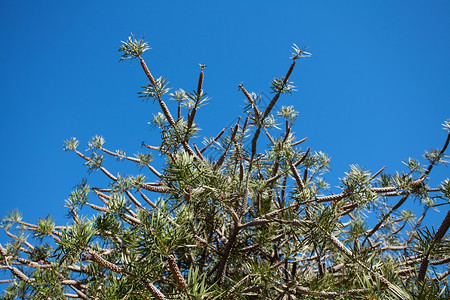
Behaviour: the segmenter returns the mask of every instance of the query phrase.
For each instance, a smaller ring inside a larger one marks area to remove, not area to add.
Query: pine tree
[[[330,160],[325,153],[302,147],[307,138],[298,139],[291,130],[298,114],[291,105],[274,112],[278,100],[283,94],[294,92],[294,85],[289,79],[297,63],[311,54],[294,45],[289,68],[285,76],[271,81],[273,97],[265,108],[259,95],[247,91],[242,83],[238,88],[246,100],[245,116],[229,128],[225,128],[214,137],[205,139],[202,148],[197,145],[199,126],[194,122],[198,111],[209,100],[203,88],[206,65],[201,65],[197,88],[189,93],[180,89],[169,94],[168,81],[161,77],[155,79],[142,56],[150,47],[144,40],[131,36],[120,46],[121,60],[138,60],[149,81],[138,95],[144,100],[150,100],[162,110],[151,121],[161,132],[160,145],[143,144],[145,151],[132,157],[121,151],[106,149],[104,137],[96,136],[88,143],[90,155],[78,150],[79,141],[73,138],[66,141],[64,149],[81,157],[90,172],[99,170],[111,183],[102,187],[90,186],[85,179],[71,193],[65,203],[71,220],[67,226],[56,226],[51,217],[42,218],[35,224],[24,222],[19,212],[11,212],[3,219],[2,226],[11,241],[0,245],[1,268],[10,274],[9,285],[3,294],[2,299],[252,299],[435,299],[449,297],[448,282],[450,255],[450,239],[446,234],[450,225],[450,180],[446,179],[437,187],[429,187],[429,174],[435,166],[445,164],[445,152],[450,140],[450,119],[443,123],[447,136],[442,148],[424,153],[425,165],[414,159],[404,162],[409,172],[385,173],[383,168],[374,174],[353,164],[340,182],[341,193],[331,195],[323,174],[329,170]],[[105,156],[136,163],[143,173],[132,176],[114,175],[102,164]],[[426,225],[427,213],[438,205],[445,212],[438,230]],[[405,202],[415,200],[423,206],[423,212],[417,219],[413,212],[401,209]],[[175,100],[179,106],[175,118],[166,103],[167,99]],[[163,167],[158,171],[154,166],[153,156],[161,159]],[[216,157],[206,155],[213,148]],[[278,122],[283,124],[281,131],[276,128]]]

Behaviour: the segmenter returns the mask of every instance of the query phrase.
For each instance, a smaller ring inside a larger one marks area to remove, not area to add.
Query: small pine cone
[[[187,288],[187,284],[180,271],[173,255],[169,255],[168,258],[168,262],[170,270],[175,279],[179,286],[182,290],[186,290]]]

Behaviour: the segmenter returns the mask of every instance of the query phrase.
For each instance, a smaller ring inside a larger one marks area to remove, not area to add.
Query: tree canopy
[[[149,46],[144,40],[131,36],[120,46],[121,60],[138,60],[149,82],[139,93],[140,98],[161,108],[151,122],[161,133],[160,144],[143,143],[143,152],[129,157],[123,150],[106,149],[104,137],[96,136],[88,143],[88,154],[79,150],[79,142],[75,137],[66,141],[64,149],[75,153],[84,161],[89,173],[100,172],[110,181],[107,186],[91,186],[85,179],[71,192],[65,203],[71,221],[58,227],[50,216],[42,218],[35,225],[24,221],[17,210],[4,217],[2,226],[10,241],[0,245],[1,268],[12,277],[1,281],[10,283],[3,294],[2,299],[281,299],[431,299],[449,297],[448,282],[450,255],[450,240],[447,232],[450,225],[450,179],[443,179],[439,186],[429,186],[429,175],[435,166],[445,165],[445,151],[450,141],[450,119],[443,123],[445,134],[442,148],[426,151],[422,161],[411,158],[404,162],[409,171],[387,174],[383,168],[374,173],[353,164],[340,181],[340,193],[332,194],[324,176],[330,166],[330,159],[325,153],[305,147],[306,137],[295,137],[293,125],[298,115],[293,106],[283,106],[275,112],[280,96],[296,91],[290,77],[297,63],[312,54],[293,44],[290,67],[284,76],[271,81],[272,98],[266,106],[261,100],[261,96],[248,91],[242,83],[238,87],[245,100],[245,115],[229,128],[225,128],[214,137],[200,137],[195,115],[209,100],[203,86],[206,65],[200,65],[198,84],[191,92],[170,89],[168,79],[153,76],[143,57]],[[113,174],[103,163],[106,156],[136,164],[139,171],[134,175]],[[440,217],[438,229],[428,225],[428,211],[439,206],[444,213]],[[420,215],[402,208],[406,201],[415,201],[422,211]],[[168,100],[176,101],[177,112],[172,112]],[[217,155],[206,155],[211,148]]]

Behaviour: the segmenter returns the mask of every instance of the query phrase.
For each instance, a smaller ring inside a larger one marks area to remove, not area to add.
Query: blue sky
[[[29,221],[51,214],[59,224],[68,222],[62,205],[72,189],[84,176],[94,183],[101,174],[89,176],[81,160],[75,154],[62,151],[63,141],[71,137],[78,137],[82,150],[93,135],[105,136],[107,149],[124,149],[130,154],[141,151],[141,141],[158,145],[158,133],[150,130],[147,123],[158,110],[158,106],[139,101],[136,94],[147,81],[138,63],[119,63],[118,46],[132,32],[137,36],[145,36],[152,48],[144,56],[154,75],[167,77],[173,88],[195,89],[199,71],[198,63],[206,64],[204,89],[212,99],[209,105],[199,111],[197,120],[206,136],[214,136],[238,115],[243,115],[243,96],[236,87],[242,82],[249,91],[270,94],[269,83],[274,77],[283,77],[289,66],[290,49],[293,43],[309,47],[312,57],[300,61],[291,78],[299,91],[282,97],[278,105],[293,105],[301,113],[294,129],[297,136],[310,138],[305,145],[331,155],[332,173],[327,177],[334,186],[351,164],[358,164],[375,172],[384,165],[390,173],[402,168],[402,161],[409,157],[420,158],[426,149],[441,147],[446,137],[441,125],[450,116],[450,2],[444,1],[121,1],[4,1],[0,8],[0,94],[0,131],[2,166],[0,176],[1,196],[0,215],[18,207]],[[438,183],[448,175],[448,169],[440,168],[432,172],[431,183]],[[109,159],[107,163],[113,173],[120,172],[125,165]]]

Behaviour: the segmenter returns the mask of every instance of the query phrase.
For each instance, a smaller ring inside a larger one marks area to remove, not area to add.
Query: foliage
[[[155,145],[143,144],[144,152],[129,157],[123,150],[108,151],[103,137],[95,136],[88,144],[89,155],[76,150],[80,143],[74,138],[67,140],[64,149],[75,153],[84,160],[89,172],[101,171],[112,182],[106,187],[93,187],[83,180],[65,201],[71,221],[66,226],[56,226],[51,217],[41,218],[36,225],[22,221],[20,212],[12,212],[3,219],[2,226],[11,241],[0,245],[1,267],[12,277],[2,299],[62,299],[71,298],[94,299],[260,299],[431,299],[449,297],[448,282],[450,255],[450,239],[446,234],[450,225],[450,211],[442,219],[439,229],[424,225],[430,208],[446,209],[450,199],[450,181],[446,178],[438,188],[429,187],[428,178],[434,166],[446,164],[445,151],[450,139],[450,119],[443,124],[448,136],[442,149],[433,149],[424,154],[427,166],[412,158],[405,162],[408,172],[387,174],[382,169],[374,174],[354,164],[341,180],[341,193],[331,194],[323,175],[330,169],[330,159],[325,153],[302,147],[306,138],[297,139],[291,129],[298,115],[293,106],[282,107],[278,113],[273,111],[281,94],[294,92],[294,87],[289,78],[298,60],[312,55],[294,45],[290,66],[286,75],[271,82],[273,97],[266,107],[262,107],[259,96],[238,85],[246,100],[245,116],[228,130],[224,129],[215,137],[206,137],[202,149],[195,144],[199,128],[195,121],[197,110],[207,103],[208,98],[203,90],[204,68],[202,64],[197,87],[190,93],[178,89],[168,96],[178,104],[177,116],[173,117],[164,99],[169,91],[169,81],[160,77],[155,80],[141,55],[150,48],[147,43],[132,36],[120,46],[121,60],[138,59],[149,82],[138,95],[145,100],[152,99],[161,109],[151,123],[161,131],[161,144]],[[148,169],[148,173],[125,177],[111,174],[102,163],[107,156],[136,163],[139,170]],[[414,200],[423,207],[423,214],[417,218],[412,211],[402,210],[403,203]],[[151,165],[154,157],[163,159],[161,171]],[[215,156],[206,156],[206,149],[214,149]],[[89,217],[81,211],[97,212]],[[265,147],[261,146],[265,139],[269,144]]]

